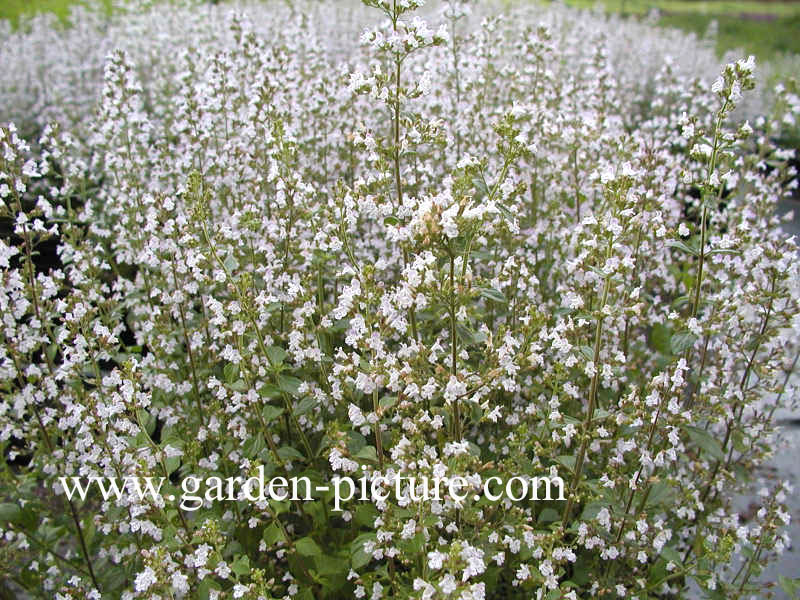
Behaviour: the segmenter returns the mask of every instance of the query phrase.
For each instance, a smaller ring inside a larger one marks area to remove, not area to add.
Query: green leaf
[[[456,323],[456,331],[459,339],[460,339],[467,345],[476,343],[476,338],[475,334],[471,329],[460,323]]]
[[[317,556],[322,554],[322,550],[311,537],[305,537],[298,540],[295,544],[295,548],[299,554],[309,557]]]
[[[347,435],[348,435],[347,446],[348,451],[352,454],[358,453],[367,443],[366,438],[357,431],[349,431]]]
[[[784,576],[778,575],[778,580],[781,587],[784,592],[791,600],[795,600],[798,598],[797,591],[800,590],[800,579],[790,579]]]
[[[412,555],[419,555],[422,551],[425,546],[426,542],[424,534],[421,532],[415,535],[412,539],[408,541],[405,550]]]
[[[249,557],[246,555],[240,555],[231,565],[231,570],[238,576],[242,577],[250,573],[250,568]]]
[[[496,206],[500,212],[503,217],[508,220],[513,221],[515,220],[515,217],[507,207],[500,203],[496,203]]]
[[[372,445],[368,445],[361,448],[354,456],[354,458],[358,458],[366,461],[373,462],[378,462],[378,459],[376,450]]]
[[[262,435],[256,434],[245,441],[242,450],[245,457],[250,458],[256,457],[266,446],[265,442]]]
[[[673,308],[678,309],[688,304],[691,298],[687,295],[683,295],[674,299],[671,305]]]
[[[677,332],[672,335],[670,341],[670,347],[673,354],[677,355],[681,354],[686,350],[692,347],[699,337],[687,330],[683,331]]]
[[[246,391],[248,389],[247,385],[243,379],[238,379],[229,386],[233,391],[242,392]]]
[[[289,446],[281,446],[277,451],[278,456],[284,461],[299,460],[304,460],[306,457],[294,448]]]
[[[283,501],[275,500],[269,500],[269,507],[272,512],[276,517],[288,511],[290,507],[290,503],[289,500],[281,500]]]
[[[0,506],[0,522],[6,522],[14,524],[20,524],[23,518],[22,510],[20,506],[14,503],[2,503]]]
[[[231,273],[238,268],[239,264],[235,257],[231,253],[224,259],[223,263],[228,272]]]
[[[315,600],[314,593],[311,588],[305,587],[294,597],[298,600]]]
[[[599,502],[592,502],[585,506],[581,516],[581,520],[586,521],[595,519],[597,515],[603,508],[607,507],[606,504]]]
[[[285,409],[269,405],[265,405],[262,410],[262,415],[265,422],[268,423],[282,415]]]
[[[480,459],[481,453],[481,448],[476,444],[472,442],[468,442],[468,452],[473,456]],[[476,404],[476,410],[480,415],[480,409]]]
[[[350,545],[351,553],[351,564],[353,569],[357,570],[365,566],[372,560],[372,556],[365,553],[364,550],[364,543],[370,541],[374,541],[378,538],[375,533],[366,533],[358,536]]]
[[[743,432],[736,430],[738,431],[734,431],[731,437],[732,443],[733,448],[738,452],[743,454],[747,453],[750,449],[745,442],[745,438]]]
[[[480,262],[487,261],[491,260],[493,256],[491,252],[481,249],[474,249],[470,251],[469,258],[476,261]]]
[[[724,460],[724,453],[720,444],[713,436],[703,429],[688,425],[683,426],[693,443],[713,458],[720,461]]]
[[[576,457],[573,455],[562,455],[555,458],[555,461],[565,467],[569,470],[574,472],[576,461]]]
[[[693,256],[699,256],[699,252],[695,249],[689,246],[685,243],[681,241],[677,240],[672,240],[667,242],[667,246],[678,249]]]
[[[287,352],[282,348],[275,346],[269,346],[266,350],[267,356],[271,365],[274,367],[280,366],[284,361],[287,356]]]
[[[284,392],[290,395],[295,396],[299,395],[299,389],[303,382],[299,379],[295,377],[282,374],[279,374],[277,378],[278,387]]]
[[[115,567],[107,564],[103,569],[99,571],[97,575],[101,586],[104,591],[104,593],[120,589],[128,579],[128,575],[123,567]]]
[[[671,330],[663,324],[658,323],[653,326],[651,331],[650,340],[651,346],[656,350],[662,354],[669,356],[671,355],[671,346],[670,342],[671,336]]]
[[[350,561],[346,558],[338,556],[326,555],[316,561],[318,573],[323,576],[331,577],[332,576],[338,576],[342,579],[345,579],[350,569]],[[312,592],[311,600],[315,600]]]
[[[231,384],[238,378],[239,372],[239,367],[232,363],[227,363],[223,369],[223,373],[226,383]]]
[[[181,461],[180,457],[176,456],[172,456],[165,459],[165,465],[168,475],[170,475],[180,467]]]
[[[665,560],[673,562],[676,566],[680,567],[683,563],[681,555],[672,547],[667,546],[662,549],[661,555]]]
[[[721,248],[716,248],[718,249],[713,249],[707,252],[705,256],[711,256],[721,254],[738,255],[743,253],[740,250]]]
[[[502,304],[507,304],[508,300],[502,292],[494,288],[490,287],[480,287],[479,290],[479,295],[482,297],[494,302]]]
[[[392,407],[396,404],[398,400],[398,396],[386,396],[381,398],[379,402],[379,407],[383,409],[388,409]]]
[[[560,519],[559,513],[554,509],[549,507],[542,510],[538,517],[537,522],[543,524],[554,522]]]
[[[650,486],[648,496],[647,495],[646,507],[651,508],[669,505],[674,493],[672,487],[667,483],[663,481],[658,481]]]
[[[594,352],[592,348],[587,345],[580,345],[579,349],[581,353],[587,361],[594,361]]]
[[[149,436],[152,436],[155,430],[156,424],[156,418],[151,414],[145,410],[141,409],[136,411],[137,418],[139,422]]]
[[[300,416],[305,414],[309,412],[317,403],[317,399],[313,396],[305,396],[296,406],[293,411],[296,416]]]
[[[355,510],[355,522],[359,525],[369,528],[373,527],[375,519],[378,515],[378,511],[373,504],[359,504]]]
[[[55,344],[51,344],[47,347],[46,351],[47,355],[50,360],[51,361],[55,361],[55,358],[58,350],[58,346]]]
[[[265,398],[273,398],[278,397],[282,394],[280,388],[276,385],[271,383],[263,384],[259,391],[260,395]]]
[[[262,537],[268,548],[280,541],[285,541],[285,537],[281,528],[274,520],[272,523],[265,528]]]
[[[397,226],[400,222],[398,218],[393,216],[388,216],[384,218],[384,225],[389,226]]]
[[[213,579],[209,577],[205,577],[199,584],[198,589],[197,596],[199,600],[209,600],[211,590],[218,591],[221,589],[219,585]]]
[[[489,190],[485,182],[482,178],[476,177],[472,179],[473,185],[480,194],[484,196],[489,196]]]

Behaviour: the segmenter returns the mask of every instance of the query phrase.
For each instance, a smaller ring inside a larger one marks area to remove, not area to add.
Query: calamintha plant
[[[554,8],[520,8],[507,14],[458,0],[423,8],[421,0],[369,0],[359,7],[341,3],[268,3],[219,7],[165,4],[117,13],[106,23],[82,9],[70,29],[57,32],[35,20],[27,32],[3,32],[2,52],[26,65],[25,49],[89,38],[108,55],[78,59],[86,45],[65,51],[60,68],[40,56],[42,70],[74,88],[3,79],[0,91],[19,126],[0,127],[0,449],[0,558],[6,588],[42,598],[361,598],[476,599],[682,598],[691,587],[709,598],[765,597],[760,569],[787,546],[786,484],[761,489],[761,504],[746,522],[733,505],[780,443],[773,416],[792,399],[790,380],[798,349],[800,281],[796,242],[782,233],[774,208],[797,184],[789,153],[773,144],[783,127],[796,125],[800,100],[791,82],[747,121],[736,108],[755,85],[754,60],[742,58],[696,77],[714,57],[699,47],[691,64],[664,56],[677,34]],[[184,505],[186,479],[219,481],[301,476],[323,490],[309,499],[249,498],[245,489],[211,485]],[[380,496],[336,505],[335,477],[363,478]],[[63,485],[75,481],[119,482],[118,494],[93,486],[82,499]],[[546,476],[564,485],[543,497],[524,493]],[[513,483],[496,501],[481,492],[490,480]],[[425,479],[444,481],[440,498],[424,498]],[[161,482],[158,495],[138,493],[146,482]]]

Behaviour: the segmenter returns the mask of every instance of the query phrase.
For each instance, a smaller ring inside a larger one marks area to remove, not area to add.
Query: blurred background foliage
[[[586,0],[564,0],[567,5],[583,8],[601,8],[610,13],[618,13],[632,18],[651,19],[664,27],[672,27],[695,33],[699,37],[710,35],[715,39],[717,53],[721,58],[727,51],[738,50],[746,54],[755,54],[760,61],[782,62],[787,55],[800,54],[800,0]],[[0,0],[0,19],[9,19],[14,27],[19,26],[26,16],[41,12],[54,13],[62,22],[67,23],[71,5],[80,4],[82,0]],[[544,0],[505,0],[505,4],[518,4]],[[100,0],[107,10],[111,10],[112,0]],[[781,73],[786,76],[796,76],[796,73]]]
[[[601,2],[594,0],[565,0],[568,5],[585,8],[602,5],[606,11],[624,14],[636,18],[645,18],[654,11],[658,11],[657,22],[663,26],[674,27],[703,36],[710,31],[716,31],[716,48],[720,56],[729,50],[741,49],[763,60],[771,59],[786,53],[800,53],[800,1],[759,0],[605,0]],[[0,5],[0,18],[11,20],[14,26],[18,25],[21,17],[39,12],[52,12],[66,23],[71,5],[77,4],[81,0],[1,0]],[[105,7],[110,10],[112,0],[104,0]],[[508,3],[518,3],[532,0],[508,0]]]

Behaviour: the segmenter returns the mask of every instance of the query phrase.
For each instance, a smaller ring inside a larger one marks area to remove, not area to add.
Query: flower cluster
[[[0,127],[0,556],[12,587],[45,598],[415,598],[420,599],[677,597],[692,584],[714,597],[738,598],[758,593],[758,572],[787,545],[786,484],[774,484],[749,520],[732,505],[779,444],[773,413],[792,399],[790,380],[800,332],[800,273],[796,241],[782,233],[775,205],[794,191],[797,175],[773,140],[800,115],[795,84],[781,85],[773,101],[741,106],[756,85],[753,59],[734,60],[712,74],[713,55],[689,37],[555,7],[504,14],[456,0],[431,9],[419,1],[370,0],[359,8],[340,2],[203,6],[158,5],[115,14],[109,23],[82,9],[62,32],[35,20],[27,32],[2,32],[0,55],[29,65],[23,49],[64,48],[59,64],[29,51],[58,85],[0,79],[4,110],[21,124]],[[222,501],[211,495],[193,512],[166,501],[182,477],[256,476],[306,476],[319,488],[311,500]],[[69,497],[58,481],[61,476],[162,479],[161,497]],[[528,485],[542,475],[562,478],[566,500],[490,498],[476,493],[494,479]],[[331,480],[354,472],[399,494],[334,510]],[[444,481],[441,498],[423,502],[422,479]],[[686,65],[665,57],[676,44],[697,50]]]

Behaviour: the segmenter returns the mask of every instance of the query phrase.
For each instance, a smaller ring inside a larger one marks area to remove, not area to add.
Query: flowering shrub
[[[207,23],[207,9],[162,6],[117,17],[107,38],[85,12],[77,28],[54,36],[97,36],[108,49],[99,90],[95,86],[96,57],[68,77],[79,79],[73,104],[27,95],[32,86],[2,84],[9,110],[42,112],[41,121],[25,118],[26,131],[42,132],[33,148],[11,124],[0,129],[0,198],[9,233],[0,240],[2,339],[0,347],[0,445],[3,449],[0,561],[13,585],[45,598],[492,598],[679,597],[693,584],[715,599],[759,595],[756,574],[786,545],[786,486],[767,489],[752,522],[742,522],[730,502],[775,448],[773,412],[791,396],[786,386],[797,348],[800,288],[796,243],[781,233],[774,205],[793,189],[789,155],[770,141],[800,113],[800,100],[792,84],[779,89],[773,112],[744,123],[731,114],[754,83],[753,58],[734,61],[706,80],[667,60],[651,73],[641,51],[675,42],[633,23],[619,35],[565,9],[520,9],[510,17],[470,16],[470,3],[447,1],[439,12],[419,13],[420,0],[368,0],[365,7],[267,4]],[[249,499],[243,489],[230,500],[219,489],[190,511],[176,502],[184,479],[300,475],[326,490],[309,500]],[[562,478],[565,500],[492,499],[477,493],[491,479],[524,483],[543,475]],[[394,494],[335,507],[332,484],[336,475],[364,476]],[[83,500],[65,490],[65,477],[129,479],[118,498],[93,491]],[[416,483],[424,477],[458,482],[469,492],[421,502]],[[360,51],[330,31],[334,13],[354,32],[363,26]],[[134,477],[165,481],[158,496],[136,494]],[[4,35],[4,53],[41,31]],[[55,245],[56,265],[40,259]]]

